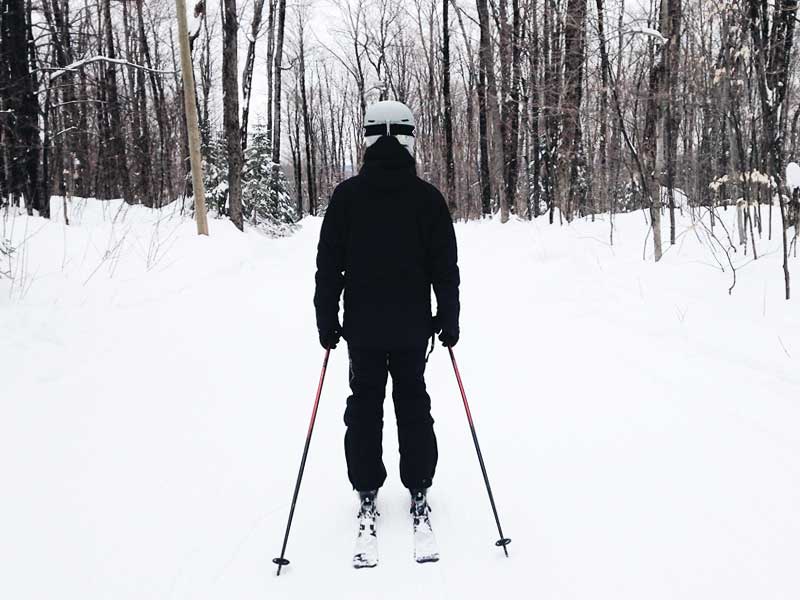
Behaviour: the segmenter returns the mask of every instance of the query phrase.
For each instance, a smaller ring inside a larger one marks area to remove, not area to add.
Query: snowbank
[[[796,189],[800,188],[800,165],[794,162],[790,162],[787,166],[786,175],[786,180],[788,189],[793,192]]]

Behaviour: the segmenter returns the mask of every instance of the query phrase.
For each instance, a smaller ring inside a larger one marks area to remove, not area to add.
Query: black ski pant
[[[381,487],[387,475],[382,456],[383,406],[388,373],[392,375],[394,404],[398,430],[401,481],[407,489],[422,489],[430,487],[434,474],[438,456],[437,446],[430,409],[431,405],[424,381],[426,345],[395,350],[364,348],[349,346],[351,395],[348,399],[344,419],[347,429],[345,436],[345,448],[349,480],[356,491],[374,490]]]

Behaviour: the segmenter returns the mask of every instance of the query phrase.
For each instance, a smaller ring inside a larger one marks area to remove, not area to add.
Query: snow
[[[751,55],[751,52],[749,46],[741,46],[734,54],[734,60],[748,61]]]
[[[387,401],[385,456],[390,478],[379,496],[380,565],[360,572],[351,568],[357,501],[346,480],[342,443],[348,360],[342,346],[332,354],[287,554],[292,563],[277,579],[271,559],[278,555],[322,359],[313,321],[313,261],[320,220],[308,217],[293,237],[273,240],[253,231],[241,234],[225,221],[211,221],[211,237],[199,237],[174,204],[159,212],[112,202],[76,201],[70,205],[71,226],[18,215],[13,223],[15,284],[0,279],[0,474],[0,598],[231,599],[385,598],[734,599],[799,597],[796,557],[800,554],[800,372],[800,316],[795,303],[782,300],[779,241],[759,240],[760,260],[735,253],[739,282],[730,297],[731,272],[721,272],[702,226],[678,214],[679,240],[658,265],[641,259],[648,231],[640,212],[615,217],[615,246],[607,244],[609,223],[581,221],[562,227],[533,222],[458,224],[463,287],[462,340],[455,349],[511,554],[503,557],[448,355],[439,346],[429,361],[428,376],[441,458],[429,501],[442,559],[433,565],[414,563],[408,497],[398,481],[395,421]],[[719,213],[733,232],[735,210]]]
[[[673,189],[674,204],[676,208],[683,210],[688,210],[689,206],[689,200],[685,192],[677,188]],[[670,198],[669,189],[661,185],[660,189],[662,206],[668,207]]]
[[[766,174],[754,169],[754,170],[743,173],[745,174],[737,173],[732,178],[728,174],[718,177],[710,183],[709,188],[714,191],[718,191],[721,186],[730,182],[731,181],[767,185],[774,187],[775,183],[774,179]]]
[[[649,27],[643,26],[635,26],[637,27],[632,27],[627,31],[629,35],[634,35],[639,34],[649,36],[655,38],[658,43],[663,44],[667,43],[668,39],[662,35],[660,31]]]
[[[787,165],[786,174],[786,182],[787,188],[791,191],[800,188],[800,165],[795,162],[791,162]]]
[[[187,27],[190,38],[196,36],[199,32],[205,17],[205,3],[200,2],[194,3],[189,2],[186,7],[187,21]]]

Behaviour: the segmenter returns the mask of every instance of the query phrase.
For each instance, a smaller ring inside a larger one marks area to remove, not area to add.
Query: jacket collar
[[[403,182],[416,175],[416,164],[414,159],[400,142],[392,136],[381,136],[373,145],[366,149],[362,166],[360,172],[368,181],[382,187],[392,187]]]

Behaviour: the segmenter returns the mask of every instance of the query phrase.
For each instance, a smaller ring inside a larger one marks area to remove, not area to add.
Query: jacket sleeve
[[[316,285],[314,299],[318,331],[323,332],[339,327],[339,303],[344,284],[345,230],[343,205],[340,188],[336,188],[332,196],[322,224],[318,246],[316,262],[317,268],[315,277]]]
[[[437,301],[437,315],[442,329],[457,334],[459,333],[459,317],[460,311],[459,292],[460,276],[457,261],[457,246],[454,228],[447,204],[441,195],[437,193],[437,201],[434,217],[431,242],[432,282],[434,291]]]

